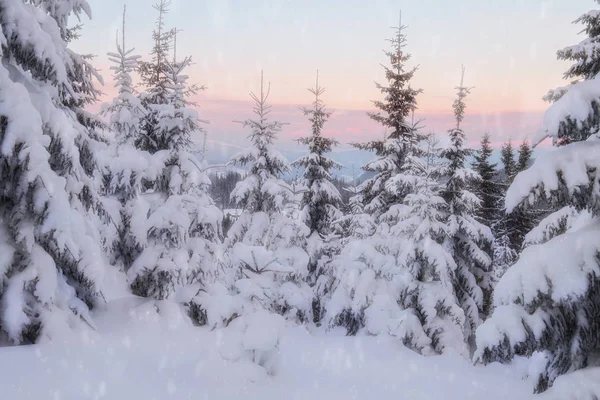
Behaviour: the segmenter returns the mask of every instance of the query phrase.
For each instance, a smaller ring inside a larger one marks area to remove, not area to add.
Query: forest
[[[569,85],[549,91],[541,134],[524,141],[505,141],[497,164],[489,135],[482,131],[478,148],[468,148],[462,122],[469,111],[468,69],[457,71],[454,101],[448,104],[456,121],[443,132],[429,133],[415,116],[420,89],[410,85],[418,69],[406,50],[410,31],[401,24],[381,44],[386,46],[385,80],[376,84],[380,94],[368,116],[382,128],[370,141],[351,143],[356,149],[371,152],[373,157],[351,181],[337,174],[340,165],[328,156],[340,143],[322,133],[332,113],[325,103],[327,94],[317,72],[309,91],[313,101],[301,110],[311,127],[299,141],[306,153],[297,160],[287,160],[276,146],[285,125],[271,116],[268,70],[256,77],[259,89],[250,93],[253,117],[242,121],[250,146],[219,168],[209,164],[191,136],[210,134],[201,106],[190,99],[205,87],[192,83],[186,74],[193,57],[176,53],[178,32],[163,22],[172,2],[161,0],[154,6],[155,22],[151,53],[140,57],[129,46],[125,10],[118,40],[109,60],[118,93],[95,114],[89,108],[99,100],[102,79],[91,58],[71,50],[73,40],[85,41],[73,19],[92,15],[87,0],[0,0],[0,358],[13,349],[48,345],[80,335],[105,334],[106,324],[137,312],[166,326],[177,315],[190,338],[226,338],[227,360],[242,360],[276,381],[284,354],[296,354],[282,344],[291,329],[301,329],[325,341],[340,337],[387,339],[417,360],[453,357],[484,374],[526,364],[524,380],[528,396],[546,396],[557,382],[574,375],[575,387],[589,381],[590,393],[577,398],[600,396],[594,368],[600,348],[600,167],[600,10],[591,10],[574,21],[582,30],[582,42],[557,51],[557,58],[573,65],[563,74]],[[534,147],[551,141],[553,149],[533,155]],[[313,342],[300,336],[303,347]]]

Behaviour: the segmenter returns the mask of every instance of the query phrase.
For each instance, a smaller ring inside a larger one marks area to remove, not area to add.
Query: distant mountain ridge
[[[365,174],[362,168],[365,164],[375,158],[374,153],[362,150],[352,149],[353,148],[336,150],[329,154],[329,157],[342,165],[342,168],[333,172],[337,177],[350,180],[354,177],[363,179],[370,174]],[[209,139],[206,140],[206,160],[209,165],[225,165],[235,155],[246,148],[245,146]],[[307,154],[307,151],[299,144],[297,150],[289,146],[279,149],[283,155],[287,158],[290,163]],[[500,149],[494,149],[491,158],[491,163],[497,163],[499,171],[502,167]],[[535,148],[532,160],[538,154],[548,150],[541,148]],[[291,178],[300,174],[300,171],[293,169],[287,176]],[[201,159],[201,153],[202,143],[197,143],[197,157]],[[470,165],[474,160],[474,155],[468,158]],[[514,156],[518,156],[517,150]]]

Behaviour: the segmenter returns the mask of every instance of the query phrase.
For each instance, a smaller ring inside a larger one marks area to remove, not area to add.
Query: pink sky
[[[201,118],[212,122],[206,127],[209,137],[234,143],[243,142],[246,133],[240,125],[230,122],[252,116],[248,93],[259,89],[260,70],[265,69],[265,80],[272,82],[273,116],[290,123],[284,129],[281,139],[282,145],[291,144],[293,139],[308,132],[308,125],[298,106],[311,104],[312,97],[305,89],[313,84],[316,69],[320,70],[320,80],[327,89],[323,99],[335,112],[325,131],[342,142],[367,140],[384,132],[365,115],[372,108],[371,101],[382,98],[373,81],[384,82],[384,73],[379,64],[388,61],[381,50],[392,32],[388,27],[397,25],[398,10],[402,8],[412,66],[420,66],[411,85],[425,91],[419,97],[419,116],[425,119],[426,129],[441,134],[452,126],[451,106],[460,77],[461,63],[466,66],[466,84],[475,87],[467,100],[468,106],[464,127],[471,142],[477,142],[484,132],[490,133],[495,143],[511,138],[518,140],[534,136],[547,105],[540,99],[548,89],[565,84],[561,77],[569,63],[556,61],[556,50],[581,40],[577,34],[581,28],[570,23],[595,4],[590,0],[461,0],[452,4],[445,0],[402,1],[374,0],[366,7],[366,2],[355,0],[340,0],[293,2],[285,0],[258,0],[248,3],[237,0],[175,0],[166,24],[184,30],[178,37],[178,54],[191,54],[196,63],[188,71],[191,81],[209,86],[197,99]],[[107,98],[114,94],[106,52],[113,51],[115,33],[120,24],[123,0],[108,0],[92,4],[95,18],[85,23],[82,39],[75,44],[77,51],[98,53],[95,63],[105,77]],[[128,0],[128,46],[136,47],[136,52],[147,58],[155,13],[148,0]]]

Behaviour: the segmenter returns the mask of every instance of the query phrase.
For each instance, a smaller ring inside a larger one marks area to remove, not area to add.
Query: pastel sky
[[[419,66],[412,85],[425,91],[419,97],[419,116],[424,118],[427,131],[444,132],[451,126],[451,108],[455,86],[459,83],[461,63],[466,66],[466,84],[475,88],[468,100],[468,115],[464,127],[473,144],[485,132],[491,133],[495,142],[511,138],[517,140],[533,136],[547,105],[541,99],[548,89],[565,84],[561,76],[569,63],[556,61],[556,50],[579,41],[581,27],[570,23],[595,4],[590,0],[226,0],[174,0],[166,21],[167,25],[182,30],[178,37],[178,55],[192,55],[195,64],[189,70],[190,80],[209,87],[198,96],[201,118],[211,120],[206,128],[210,140],[241,144],[246,136],[242,128],[231,121],[248,118],[251,113],[248,92],[259,89],[261,68],[272,87],[270,99],[274,105],[273,116],[290,123],[282,134],[282,143],[289,144],[292,139],[305,134],[308,126],[298,106],[310,104],[312,97],[305,89],[314,84],[315,72],[319,68],[320,81],[327,89],[323,99],[335,112],[325,132],[344,142],[363,140],[383,134],[382,129],[366,117],[365,111],[372,108],[371,100],[382,98],[373,83],[385,79],[380,63],[388,61],[382,51],[393,32],[390,27],[398,25],[398,12],[402,9],[402,23],[408,26],[408,50],[412,55],[411,64]],[[83,37],[73,46],[80,52],[96,54],[95,64],[101,71],[106,81],[103,89],[109,97],[114,93],[106,53],[114,50],[116,31],[120,29],[123,4],[127,5],[127,44],[144,57],[148,56],[156,12],[152,7],[154,0],[91,0],[93,19],[84,21]]]

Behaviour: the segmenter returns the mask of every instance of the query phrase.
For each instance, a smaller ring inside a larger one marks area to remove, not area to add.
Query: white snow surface
[[[3,399],[19,400],[30,399],[109,399],[113,400],[156,399],[262,399],[330,399],[461,399],[509,399],[514,400],[534,398],[531,384],[521,379],[523,369],[492,364],[486,367],[473,365],[467,360],[457,355],[423,357],[403,347],[398,340],[385,335],[348,337],[332,332],[326,335],[319,331],[309,333],[305,327],[284,326],[279,351],[279,362],[270,376],[264,368],[237,354],[230,342],[227,330],[211,330],[193,326],[175,303],[149,301],[137,298],[123,298],[109,303],[104,309],[94,312],[97,331],[88,330],[62,336],[56,342],[30,346],[0,348],[0,385]],[[557,381],[557,386],[564,394],[570,384],[566,376]],[[243,337],[242,346],[255,339]],[[555,392],[552,388],[545,396],[549,397]]]

